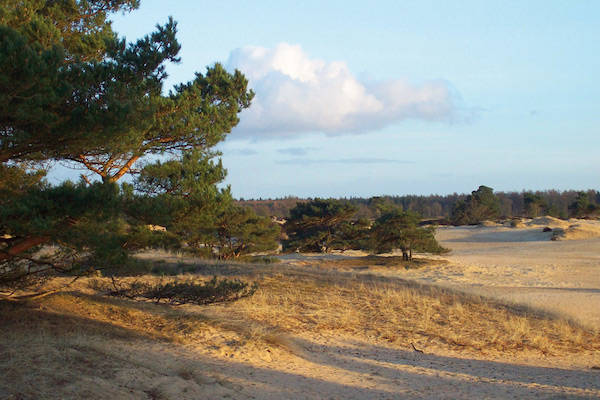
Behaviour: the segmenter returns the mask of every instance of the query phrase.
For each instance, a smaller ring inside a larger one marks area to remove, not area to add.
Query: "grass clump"
[[[420,268],[433,265],[446,264],[447,260],[440,260],[424,258],[414,258],[410,260],[405,260],[400,256],[388,256],[368,255],[370,256],[333,259],[324,261],[322,264],[329,267],[340,268],[365,269],[372,267],[397,268],[412,269]]]
[[[133,299],[147,299],[159,303],[163,301],[169,304],[177,305],[184,304],[196,304],[200,305],[233,301],[253,295],[259,286],[255,283],[250,284],[237,279],[218,279],[215,275],[211,280],[204,282],[193,279],[186,280],[162,279],[156,282],[137,280],[123,282],[112,279],[110,282],[106,281],[94,280],[89,283],[91,288],[102,291],[111,296]]]
[[[276,257],[269,256],[263,255],[256,255],[252,256],[246,256],[240,257],[239,261],[242,262],[256,264],[275,264],[280,262],[280,260]]]

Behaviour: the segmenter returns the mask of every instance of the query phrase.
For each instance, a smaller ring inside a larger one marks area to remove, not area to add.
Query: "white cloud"
[[[405,119],[417,119],[435,121],[449,121],[455,119],[457,112],[456,99],[449,85],[443,81],[432,81],[417,86],[402,80],[371,82],[361,82],[351,73],[345,62],[327,62],[309,57],[299,46],[282,43],[273,49],[250,46],[234,50],[230,55],[227,65],[230,69],[239,68],[246,76],[256,95],[250,108],[242,113],[240,125],[235,129],[235,136],[257,137],[292,136],[307,132],[324,132],[328,134],[338,134],[364,132],[380,128]]]

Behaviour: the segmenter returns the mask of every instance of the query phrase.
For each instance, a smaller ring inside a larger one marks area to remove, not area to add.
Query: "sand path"
[[[443,398],[460,399],[484,398],[489,399],[524,398],[600,398],[600,372],[588,369],[569,369],[554,365],[552,360],[547,360],[544,366],[528,365],[510,362],[470,359],[451,355],[423,354],[395,349],[371,343],[361,343],[347,337],[320,335],[316,337],[304,336],[295,340],[302,346],[302,354],[294,355],[276,348],[265,348],[259,356],[255,350],[248,353],[241,351],[218,355],[218,351],[208,353],[205,348],[190,346],[175,348],[154,343],[144,347],[143,354],[133,353],[130,347],[119,349],[119,356],[123,361],[122,367],[110,383],[113,387],[130,388],[131,398],[144,398],[148,391],[140,392],[139,386],[154,387],[152,392],[169,399],[221,398],[244,399],[435,399]],[[140,382],[140,356],[149,361],[142,364],[158,366],[143,376],[146,382]],[[163,372],[168,365],[178,365],[179,373],[172,375]],[[159,366],[154,362],[158,357],[161,361]],[[127,359],[134,359],[135,363],[129,364]]]

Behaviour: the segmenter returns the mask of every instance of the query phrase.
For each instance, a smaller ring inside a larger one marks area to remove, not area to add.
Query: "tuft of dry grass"
[[[386,270],[398,270],[422,268],[428,266],[433,266],[447,264],[447,260],[441,259],[434,259],[422,257],[416,257],[409,261],[404,260],[402,256],[388,255],[376,255],[348,256],[338,255],[338,257],[329,257],[317,258],[317,267],[321,269],[333,269],[345,271],[367,270],[371,271]],[[298,263],[300,265],[306,265],[315,264],[315,261],[303,261]]]

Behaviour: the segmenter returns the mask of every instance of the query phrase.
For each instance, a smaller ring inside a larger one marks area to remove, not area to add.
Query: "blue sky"
[[[170,85],[193,79],[194,73],[217,61],[246,73],[257,95],[252,107],[241,115],[242,122],[219,147],[229,173],[227,181],[236,197],[263,198],[296,195],[306,197],[334,197],[469,192],[483,183],[497,190],[550,189],[598,189],[600,137],[600,51],[599,1],[370,1],[228,1],[216,2],[143,0],[140,9],[130,14],[114,16],[114,30],[133,41],[172,15],[178,24],[182,63],[168,67]]]

